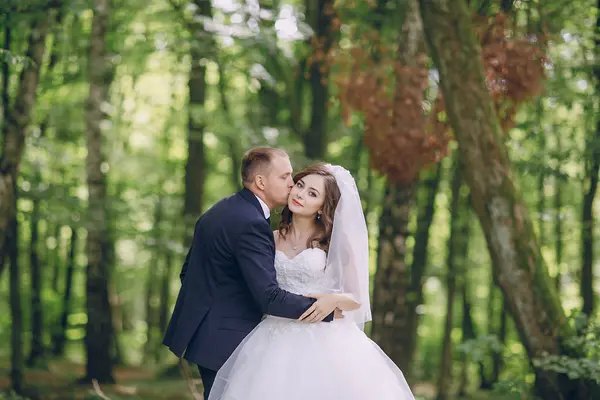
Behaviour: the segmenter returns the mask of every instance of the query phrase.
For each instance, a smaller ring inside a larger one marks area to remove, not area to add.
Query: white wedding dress
[[[370,340],[351,319],[339,319],[332,322],[306,323],[267,315],[260,324],[246,337],[219,371],[210,394],[209,400],[403,400],[415,399],[401,371],[374,342]],[[326,292],[322,282],[327,282],[327,274],[325,270],[326,254],[322,249],[307,249],[291,259],[280,251],[276,251],[275,264],[278,282],[281,288],[297,294],[321,293]]]

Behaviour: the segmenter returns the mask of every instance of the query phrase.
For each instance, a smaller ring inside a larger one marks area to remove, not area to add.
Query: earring
[[[318,222],[321,218],[321,213],[319,213],[321,212],[317,213],[317,217],[316,218]]]

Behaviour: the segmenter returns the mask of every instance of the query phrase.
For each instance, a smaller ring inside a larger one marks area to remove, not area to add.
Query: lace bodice
[[[323,293],[332,292],[333,282],[327,273],[326,264],[326,254],[323,250],[316,248],[312,248],[304,250],[291,259],[284,253],[280,251],[276,251],[275,260],[275,267],[277,276],[277,280],[280,288],[292,293],[303,295],[314,293]],[[267,315],[261,326],[267,330],[271,338],[282,333],[289,332],[315,329],[319,324],[298,323],[296,320]]]
[[[332,289],[332,282],[325,269],[326,261],[326,253],[322,250],[318,248],[310,248],[304,250],[291,259],[284,253],[280,251],[276,251],[275,260],[275,265],[278,283],[281,289],[297,294],[320,293],[330,292]]]

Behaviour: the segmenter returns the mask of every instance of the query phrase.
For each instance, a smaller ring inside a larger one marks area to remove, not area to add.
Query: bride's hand
[[[335,310],[337,307],[339,299],[337,295],[333,294],[309,294],[305,296],[317,299],[317,301],[299,317],[299,321],[310,322],[319,322],[321,321]]]

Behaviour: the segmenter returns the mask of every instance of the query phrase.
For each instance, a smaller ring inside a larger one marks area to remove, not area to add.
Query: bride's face
[[[323,176],[312,174],[299,179],[293,187],[288,198],[288,207],[293,214],[304,216],[316,216],[317,213],[320,212],[323,206],[325,198],[325,181]]]

